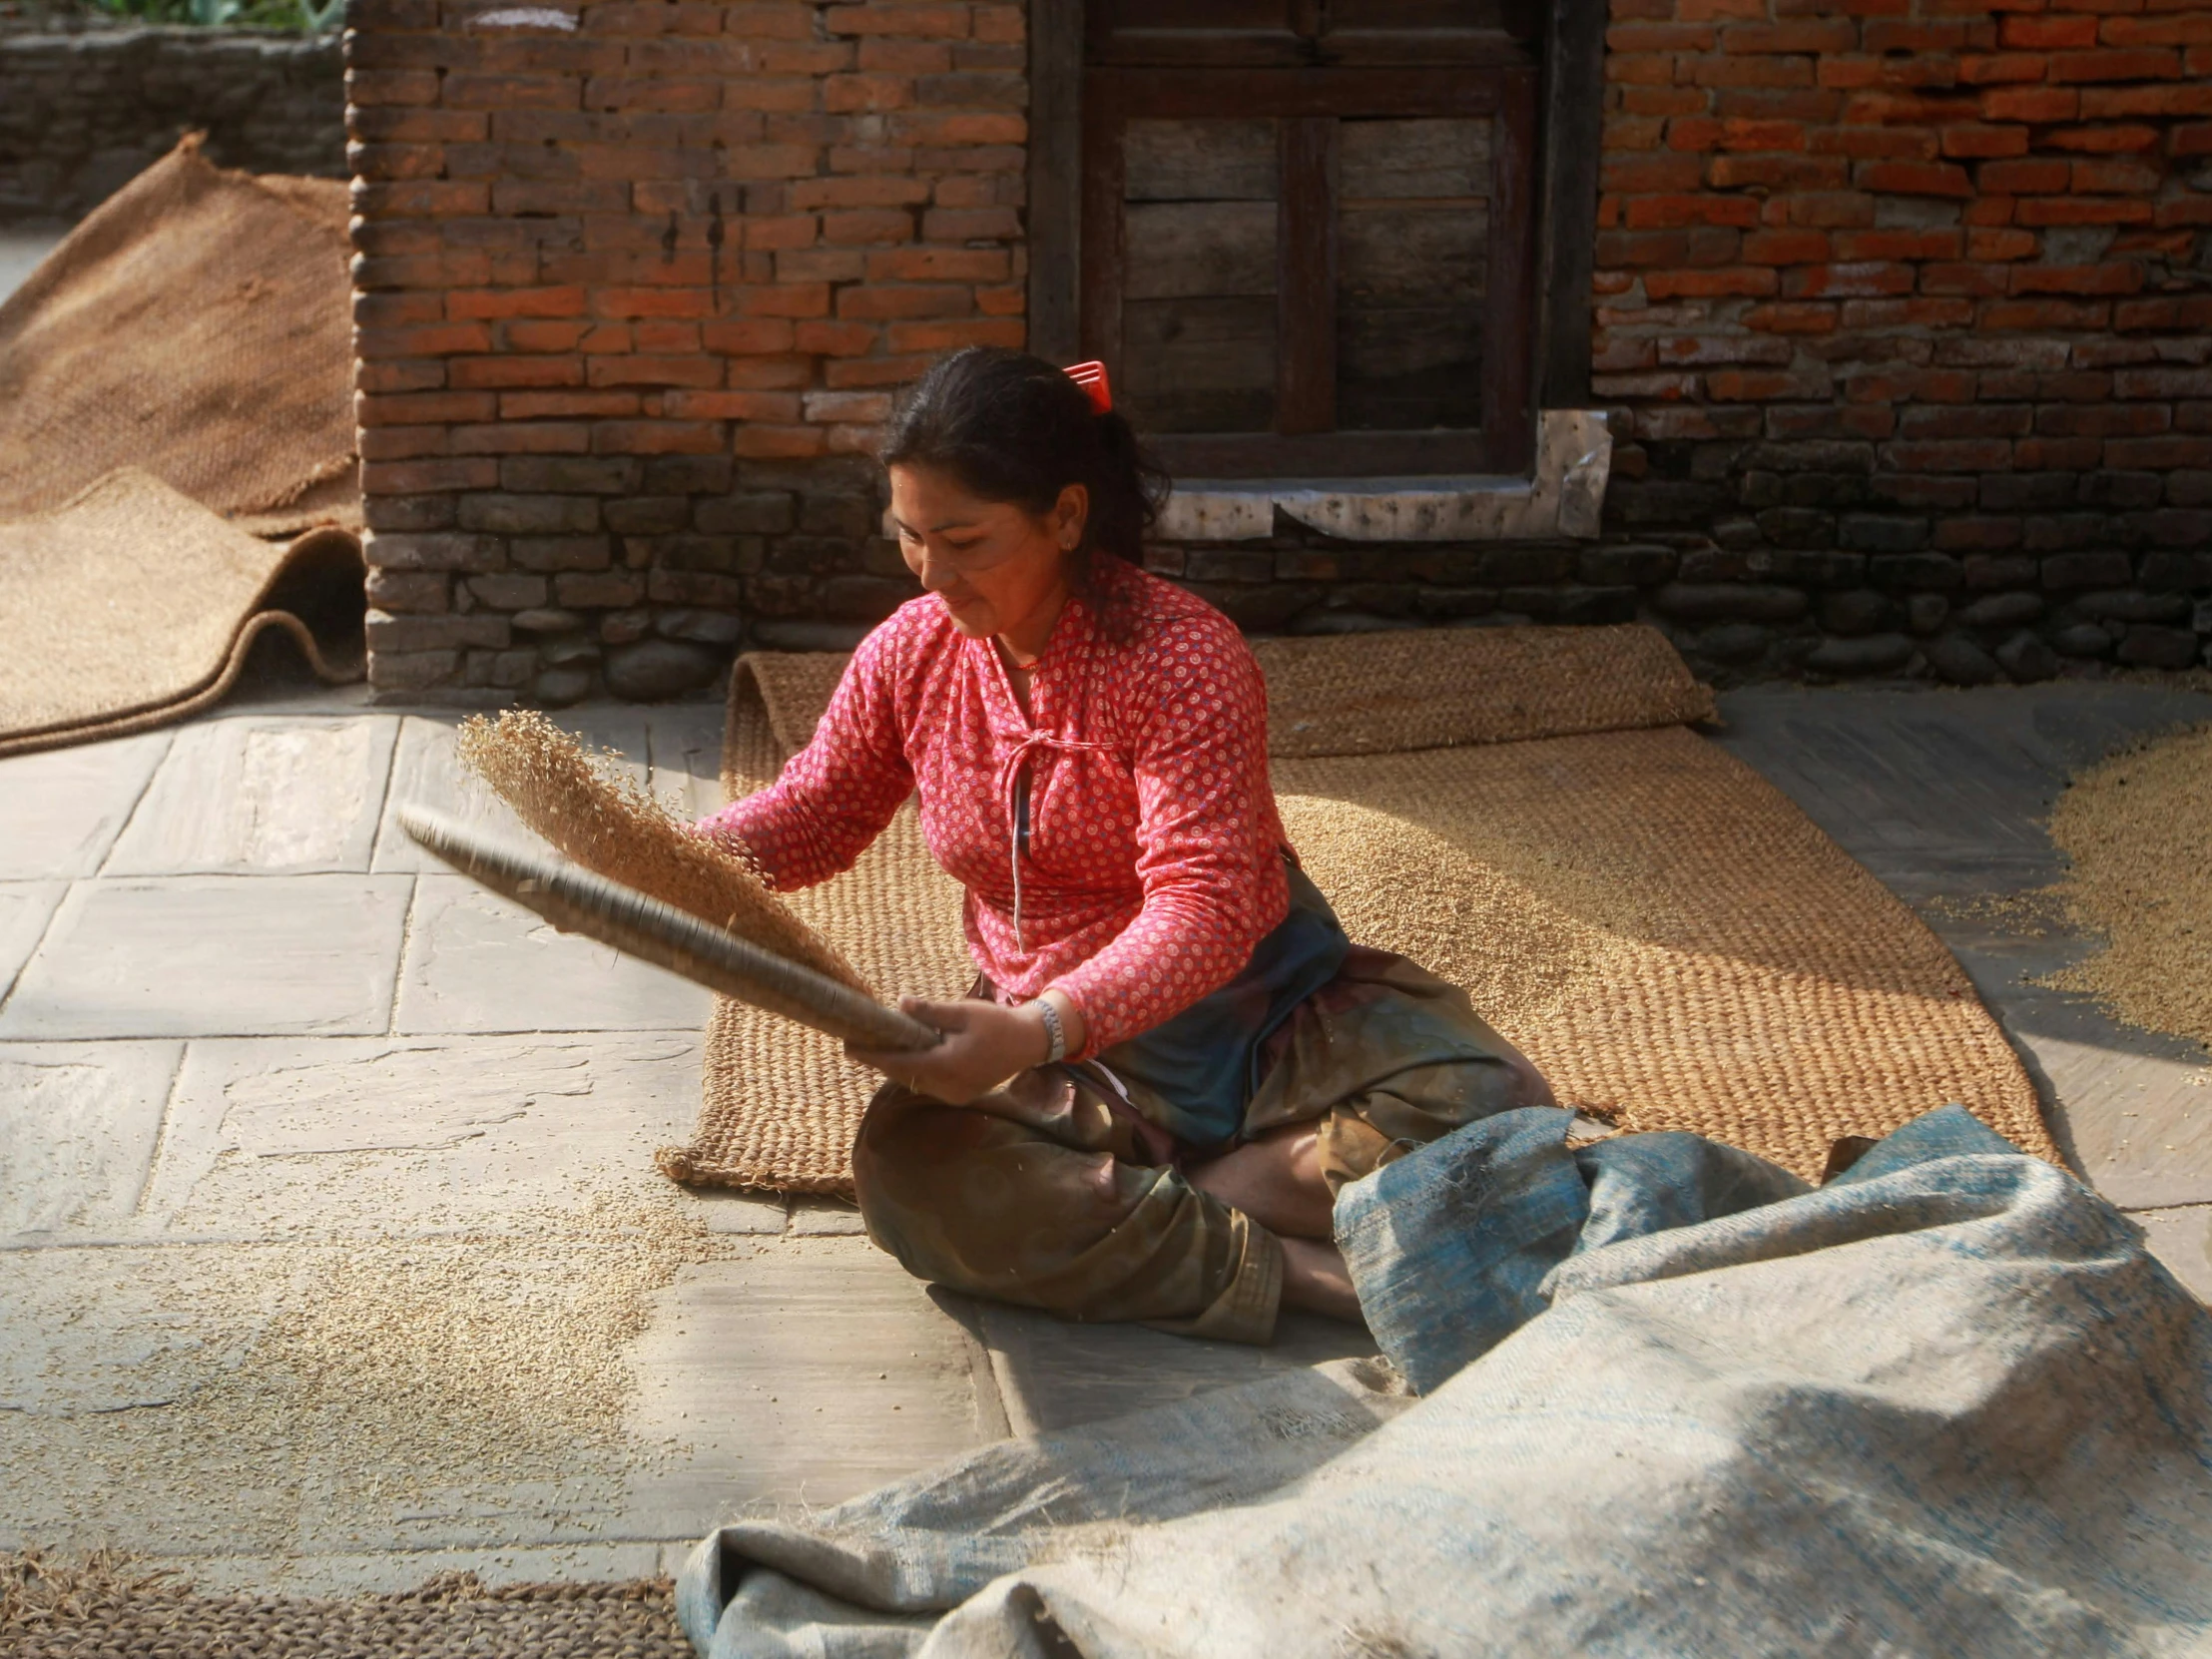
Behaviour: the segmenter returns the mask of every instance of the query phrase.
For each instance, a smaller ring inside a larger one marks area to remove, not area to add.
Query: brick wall
[[[1595,323],[1596,401],[1610,408],[1617,444],[1604,543],[1375,546],[1292,532],[1265,543],[1159,547],[1152,560],[1255,629],[1309,631],[1450,622],[1657,620],[1708,676],[1912,674],[1965,682],[2201,661],[2212,624],[2212,14],[2206,0],[2034,0],[2005,11],[1950,0],[1612,0]],[[670,695],[708,682],[737,645],[841,646],[913,590],[876,527],[881,491],[864,454],[890,388],[947,345],[1022,340],[1025,48],[1017,3],[619,0],[559,13],[424,0],[355,0],[348,50],[374,685],[388,693],[470,698]]]
[[[1935,672],[1963,681],[2112,662],[2176,668],[2199,661],[2212,621],[2212,10],[2197,0],[1612,0],[1595,349],[1598,399],[1619,411],[1609,517],[1626,533],[1655,535],[1680,555],[1674,579],[1645,597],[1717,671]]]
[[[744,626],[768,644],[837,643],[909,592],[893,549],[873,534],[879,503],[867,449],[891,388],[947,346],[1022,340],[1019,215],[1025,138],[1023,12],[1011,4],[615,1],[519,28],[484,25],[532,13],[416,0],[356,0],[348,44],[348,122],[359,212],[356,271],[363,478],[371,534],[371,680],[381,690],[576,699],[600,683],[625,696],[667,696],[712,678]]]

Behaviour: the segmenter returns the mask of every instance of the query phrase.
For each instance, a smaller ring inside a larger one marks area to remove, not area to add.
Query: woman
[[[811,743],[768,788],[699,826],[750,854],[778,889],[800,888],[845,870],[913,793],[931,853],[965,886],[965,932],[982,976],[966,1001],[902,1003],[947,1035],[930,1052],[856,1054],[891,1078],[870,1102],[852,1154],[857,1195],[870,1236],[916,1275],[958,1290],[1092,1320],[1142,1320],[1195,1334],[1266,1343],[1281,1303],[1358,1321],[1360,1311],[1330,1227],[1335,1191],[1400,1153],[1482,1115],[1549,1100],[1541,1078],[1447,986],[1400,958],[1354,947],[1286,844],[1268,775],[1264,684],[1235,626],[1201,600],[1136,568],[1163,481],[1105,395],[1032,355],[972,347],[938,362],[900,405],[882,449],[901,554],[925,590],[862,641]]]

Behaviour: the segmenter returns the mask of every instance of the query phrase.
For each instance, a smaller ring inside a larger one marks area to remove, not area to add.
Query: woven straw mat
[[[254,177],[213,167],[192,136],[92,213],[0,306],[0,521],[57,508],[118,467],[139,466],[243,529],[274,536],[327,522],[358,529],[346,186],[336,181]]]
[[[127,468],[111,473],[59,510],[0,526],[0,756],[121,735],[183,718],[222,699],[242,671],[256,638],[272,628],[289,636],[318,676],[335,682],[360,678],[361,555],[356,538],[337,528],[312,531],[283,546],[257,539],[147,473]]]
[[[60,1607],[0,1616],[0,1650],[17,1659],[694,1659],[694,1651],[675,1620],[671,1587],[664,1581],[485,1588],[456,1574],[412,1592],[321,1598],[245,1594],[201,1594],[159,1577],[69,1587]]]
[[[1681,724],[1712,715],[1712,699],[1655,631],[1630,628],[1453,631],[1254,643],[1270,686],[1275,783],[1292,844],[1357,941],[1401,952],[1455,982],[1547,1074],[1561,1101],[1629,1130],[1695,1130],[1819,1179],[1837,1136],[1878,1136],[1938,1105],[1957,1100],[2024,1150],[2056,1159],[2031,1083],[1950,953],[1906,907],[1758,775]],[[874,1080],[824,1039],[724,1001],[710,1025],[702,1117],[681,1174],[694,1182],[848,1193],[847,1147]],[[951,995],[974,974],[961,937],[959,888],[930,861],[910,805],[852,871],[797,899],[799,907],[880,987]],[[838,656],[755,656],[734,677],[723,781],[733,798],[763,786],[811,733],[843,664]]]

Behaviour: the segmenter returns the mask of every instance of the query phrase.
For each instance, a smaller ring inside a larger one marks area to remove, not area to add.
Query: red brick
[[[2079,112],[2081,96],[2076,90],[2038,86],[2001,88],[1981,94],[1979,101],[1980,113],[1986,120],[2042,123],[2073,120]]]
[[[1815,153],[1859,160],[1899,160],[1932,161],[1938,155],[1939,142],[1936,132],[1929,129],[1906,127],[1843,127],[1819,131],[1811,136],[1811,146]]]
[[[801,418],[801,400],[797,394],[788,392],[700,390],[671,392],[663,400],[664,413],[677,418],[718,420],[727,419],[789,423]]]
[[[959,39],[968,38],[970,18],[968,6],[894,3],[878,0],[874,4],[830,6],[824,13],[825,25],[832,34],[905,36],[932,39]]]
[[[1830,257],[1830,239],[1826,233],[1807,230],[1782,230],[1757,233],[1744,239],[1740,257],[1745,264],[1778,266],[1819,263]]]
[[[446,380],[444,359],[414,359],[408,360],[356,361],[354,382],[358,391],[373,393],[401,393],[428,390],[443,386]]]
[[[1875,230],[1840,233],[1835,239],[1835,257],[1851,262],[1876,261],[1947,260],[1959,258],[1963,235],[1957,230],[1896,231]]]
[[[527,352],[566,352],[578,350],[591,325],[579,320],[533,320],[508,321],[497,332],[498,348]]]
[[[909,108],[914,102],[915,88],[912,78],[885,74],[847,74],[829,77],[822,84],[824,110],[840,113],[875,112]]]
[[[915,224],[910,213],[902,209],[872,209],[825,213],[821,218],[821,232],[824,242],[849,246],[906,242],[912,238]]]
[[[714,315],[717,307],[717,296],[711,289],[687,287],[633,287],[609,286],[596,288],[591,295],[591,308],[594,315],[611,318],[671,317],[694,318]]]
[[[1956,60],[1959,84],[1971,86],[1998,86],[2020,84],[2039,84],[2046,79],[2047,64],[2043,55],[2028,53],[2003,53],[1991,55],[1965,55]]]
[[[874,349],[880,338],[880,329],[868,324],[848,321],[810,320],[798,323],[793,344],[800,351],[835,356],[858,356]]]
[[[909,177],[865,176],[860,177],[808,179],[791,186],[791,207],[801,210],[844,209],[925,205],[930,200],[931,186],[926,180]]]
[[[2013,463],[2021,469],[2031,471],[2085,471],[2097,468],[2103,458],[2104,442],[2095,438],[2062,438],[2028,437],[2014,444]]]
[[[2006,261],[2027,258],[2037,250],[2037,238],[2026,232],[2009,229],[1975,229],[1966,233],[1965,251],[1968,258],[1985,261]]]
[[[607,354],[588,357],[586,364],[588,383],[594,387],[634,386],[703,387],[719,385],[725,372],[721,359],[705,354],[654,356],[638,354]]]
[[[1631,229],[1645,230],[1716,224],[1745,230],[1759,224],[1759,203],[1747,197],[1684,194],[1671,196],[1633,198],[1626,205],[1626,222]]]
[[[599,391],[521,391],[499,394],[498,413],[502,419],[523,420],[547,418],[619,417],[637,414],[641,397],[635,392]]]
[[[836,312],[840,318],[872,320],[959,316],[972,310],[972,295],[964,286],[900,284],[841,287],[836,296]]]
[[[2153,217],[2153,206],[2147,202],[2121,198],[2064,197],[2060,198],[2025,198],[2017,204],[2017,222],[2023,226],[2038,227],[2150,223]]]
[[[968,345],[1022,346],[1026,326],[1021,318],[975,318],[971,319],[894,322],[885,329],[886,346],[893,352],[944,351]]]
[[[2010,299],[1991,301],[1983,307],[1979,319],[1982,326],[1994,330],[2100,330],[2108,324],[2110,313],[2109,304],[2061,301],[2054,299]]]
[[[1843,158],[1780,154],[1750,155],[1717,155],[1705,164],[1706,183],[1716,188],[1762,188],[1793,193],[1831,189],[1849,184],[1849,165]]]
[[[2011,445],[2003,438],[1967,438],[1894,442],[1883,455],[1889,466],[1904,472],[1983,472],[2008,470],[2011,462]]]
[[[824,362],[824,374],[827,384],[832,388],[847,388],[897,386],[917,379],[926,369],[932,359],[926,354],[835,359]]]
[[[2170,153],[2178,158],[2212,155],[2212,122],[2175,127],[2169,135]]]
[[[1722,51],[1732,54],[1826,54],[1851,52],[1859,46],[1859,30],[1846,19],[1805,19],[1774,24],[1741,24],[1728,26],[1720,32]]]
[[[1860,167],[1856,181],[1862,188],[1886,194],[1957,197],[1969,197],[1974,194],[1973,187],[1964,169],[1954,165],[1902,162],[1873,162]]]
[[[443,295],[447,315],[454,319],[557,318],[581,315],[584,307],[584,288],[576,283],[550,287],[452,290]]]
[[[1745,315],[1745,323],[1751,328],[1774,333],[1816,335],[1833,333],[1838,325],[1835,305],[1809,302],[1779,301],[1752,307]]]
[[[827,453],[827,437],[822,428],[804,425],[748,424],[737,427],[732,440],[733,452],[741,457],[773,459],[806,459]]]
[[[2080,115],[2084,120],[2202,115],[2212,114],[2212,86],[2200,80],[2185,84],[2160,84],[2107,88],[2090,88],[2082,90]]]
[[[708,454],[721,452],[724,443],[722,426],[714,422],[659,420],[610,420],[595,423],[592,428],[592,452],[599,454]]]
[[[456,387],[485,387],[499,389],[580,386],[585,382],[583,359],[577,356],[503,355],[459,358],[449,364],[448,381]]]
[[[773,316],[797,319],[828,314],[830,302],[830,284],[820,282],[795,283],[748,286],[730,295],[737,310],[746,316]]]
[[[1995,126],[1972,124],[1963,124],[1942,129],[1941,137],[1942,154],[1954,158],[1984,158],[2017,156],[2025,154],[2028,148],[2028,129],[2021,126]]]
[[[2156,147],[2159,136],[2157,129],[2141,125],[2116,125],[2118,126],[2061,128],[2043,135],[2040,142],[2044,147],[2094,154],[2118,154],[2146,152]]]
[[[1662,271],[1650,273],[1645,278],[1646,292],[1655,301],[1677,298],[1717,297],[1730,295],[1760,297],[1773,294],[1778,286],[1777,273],[1773,268],[1744,267],[1688,271]]]
[[[1645,54],[1700,53],[1713,51],[1719,38],[1718,31],[1702,24],[1674,22],[1617,23],[1606,31],[1607,53],[1628,56]]]
[[[2179,79],[2184,71],[2179,53],[2168,50],[2140,48],[2136,49],[2104,49],[2074,53],[2053,53],[2050,64],[2050,79],[2055,84]]]
[[[2155,222],[2160,228],[2212,226],[2212,197],[2197,196],[2162,202],[2156,205]]]
[[[358,395],[354,402],[356,422],[364,428],[392,425],[439,424],[492,418],[496,411],[496,396],[487,392],[434,391],[395,395]]]
[[[2009,225],[2013,217],[2014,199],[2008,196],[1988,195],[1963,204],[1961,211],[1962,222],[1970,228]]]
[[[1999,20],[1999,41],[2005,47],[2040,50],[2095,47],[2098,37],[2098,20],[2092,16],[2025,15],[2014,13]]]
[[[412,326],[355,330],[356,351],[363,357],[433,357],[485,351],[492,345],[490,331],[481,323],[450,322]]]
[[[2136,263],[2124,261],[2092,266],[2068,267],[2046,266],[2011,266],[2008,271],[2012,292],[2021,293],[2125,294],[2137,292],[2143,284],[2143,269]]]
[[[2178,15],[2156,16],[2115,16],[2104,19],[2100,32],[2101,43],[2114,46],[2155,45],[2184,46],[2212,46],[2212,13],[2193,3],[2177,9]]]
[[[590,452],[590,428],[580,422],[530,420],[454,426],[451,430],[452,450],[458,454],[578,454]]]
[[[448,454],[451,449],[448,427],[441,424],[424,426],[388,426],[362,429],[357,438],[358,454],[363,461],[393,461]]]
[[[2023,193],[2055,193],[2068,189],[2072,179],[2071,164],[2061,160],[2041,158],[1990,162],[1982,166],[1976,174],[1982,191],[2012,194]]]
[[[812,385],[816,377],[816,365],[812,355],[784,354],[732,359],[729,364],[728,382],[730,389],[749,390],[800,390]]]
[[[2006,268],[1989,266],[1976,262],[1938,262],[1923,267],[1920,278],[1921,291],[1928,293],[1989,297],[2007,292]]]

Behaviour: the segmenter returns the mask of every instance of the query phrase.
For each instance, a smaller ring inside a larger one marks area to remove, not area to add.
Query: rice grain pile
[[[575,738],[535,712],[507,712],[492,720],[477,715],[463,725],[457,743],[458,756],[532,829],[566,856],[610,879],[624,883],[870,996],[875,993],[844,955],[804,922],[771,891],[752,862],[692,832],[647,790],[626,779],[603,759],[587,756]]]
[[[2156,739],[2106,759],[2075,777],[2057,803],[2049,826],[2053,840],[2073,866],[2057,888],[2072,922],[2106,940],[2098,953],[2043,980],[2054,987],[2085,993],[2127,1024],[2186,1037],[2212,1048],[2212,724]]]

